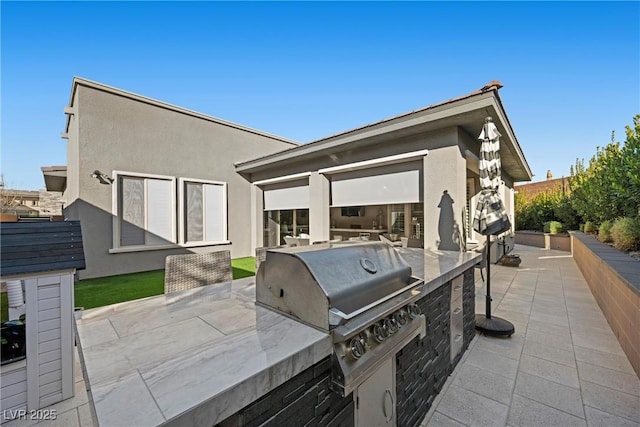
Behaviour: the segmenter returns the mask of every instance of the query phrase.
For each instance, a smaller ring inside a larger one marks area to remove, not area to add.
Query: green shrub
[[[585,224],[581,223],[580,225],[579,223],[579,230],[580,232],[584,232]]]
[[[544,226],[543,230],[545,233],[556,234],[561,233],[563,230],[563,224],[557,221],[548,221],[543,224],[545,225]]]
[[[555,216],[554,220],[559,222],[563,225],[563,230],[577,230],[579,225],[580,219],[578,214],[573,207],[569,195],[558,192],[556,204],[553,209],[554,216]]]
[[[638,218],[623,217],[615,221],[611,229],[611,233],[613,240],[614,246],[621,251],[627,251],[640,249],[640,219]]]
[[[639,215],[638,204],[640,197],[640,114],[633,117],[633,126],[625,126],[626,139],[623,144],[615,141],[615,133],[611,134],[611,142],[602,148],[598,147],[596,153],[586,165],[584,159],[576,159],[576,164],[571,167],[571,176],[569,180],[569,195],[571,204],[573,208],[581,218],[599,223],[612,218],[625,217],[635,217]],[[562,218],[557,219],[564,222]]]
[[[584,233],[590,234],[595,232],[596,231],[595,226],[595,224],[591,221],[586,221],[584,225]]]
[[[611,230],[613,225],[613,221],[605,220],[600,224],[598,234],[598,239],[602,242],[606,243],[614,241],[613,240]]]

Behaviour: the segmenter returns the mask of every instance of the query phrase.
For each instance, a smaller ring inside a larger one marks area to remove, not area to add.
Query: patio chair
[[[286,245],[276,245],[278,246],[261,247],[257,247],[256,249],[255,262],[255,271],[257,275],[257,273],[259,268],[262,262],[264,262],[266,259],[267,250],[270,249],[284,248],[288,246]]]
[[[295,238],[291,236],[284,236],[283,238],[287,246],[297,246],[298,244],[298,238]]]
[[[230,252],[229,250],[200,254],[170,255],[165,258],[165,271],[164,292],[165,294],[212,284],[232,281],[233,277],[232,270]]]

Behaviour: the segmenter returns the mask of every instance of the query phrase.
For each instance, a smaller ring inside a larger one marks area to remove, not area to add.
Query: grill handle
[[[386,422],[389,423],[392,421],[394,413],[394,402],[393,395],[390,389],[386,389],[385,392],[385,398],[383,404],[383,410]],[[391,412],[388,416],[387,414],[387,396],[388,396],[391,402]]]
[[[340,325],[349,320],[369,310],[374,307],[379,305],[415,287],[424,283],[421,279],[418,279],[413,281],[408,285],[372,303],[362,307],[355,311],[347,314],[334,307],[329,310],[329,323],[330,327],[334,327]]]

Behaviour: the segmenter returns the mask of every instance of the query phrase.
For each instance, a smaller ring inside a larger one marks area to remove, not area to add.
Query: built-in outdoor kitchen
[[[263,425],[418,425],[474,335],[474,269],[480,255],[468,252],[438,252],[414,248],[396,248],[380,242],[345,243],[269,249],[255,277],[85,311],[77,322],[81,352],[98,422],[102,425]]]

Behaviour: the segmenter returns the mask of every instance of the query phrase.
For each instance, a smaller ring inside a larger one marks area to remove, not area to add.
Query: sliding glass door
[[[309,209],[286,209],[284,210],[273,210],[264,212],[264,231],[263,236],[264,242],[264,246],[275,246],[285,244],[284,240],[284,236],[298,236],[301,234],[309,234]]]

